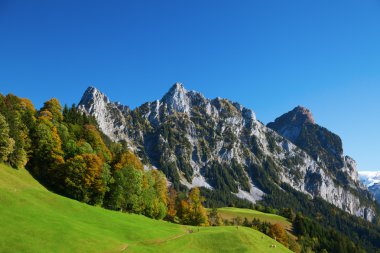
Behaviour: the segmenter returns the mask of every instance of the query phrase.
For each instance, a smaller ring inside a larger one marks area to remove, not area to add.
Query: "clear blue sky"
[[[183,82],[186,88],[199,91],[211,98],[219,96],[234,100],[254,110],[261,121],[267,123],[297,105],[303,105],[311,109],[318,123],[339,134],[343,138],[345,153],[355,158],[362,170],[380,170],[380,1],[372,0],[317,0],[290,0],[210,1],[206,0],[148,1],[82,1],[57,0],[35,1],[0,0],[0,93],[11,93],[31,99],[38,108],[49,98],[56,97],[63,103],[77,103],[86,87],[91,84],[102,90],[112,99],[134,107],[146,102],[160,98],[175,81]]]

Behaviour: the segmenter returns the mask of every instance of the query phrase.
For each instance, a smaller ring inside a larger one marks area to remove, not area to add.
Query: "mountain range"
[[[276,197],[286,201],[286,197],[296,198],[300,192],[308,199],[322,199],[348,213],[372,221],[375,215],[375,211],[373,199],[367,188],[360,183],[355,161],[351,158],[343,154],[343,146],[340,137],[327,129],[317,124],[309,110],[299,106],[266,125],[260,122],[253,111],[235,102],[221,98],[207,99],[200,92],[186,90],[182,84],[176,82],[161,99],[146,103],[132,110],[128,106],[113,102],[104,94],[94,87],[88,87],[78,105],[78,109],[87,114],[95,117],[101,130],[112,140],[122,142],[135,152],[147,166],[164,172],[171,185],[179,190],[188,188],[201,187],[206,191],[219,193],[215,198],[221,199],[220,194],[225,194],[254,203],[258,201]]]
[[[360,181],[365,185],[374,196],[378,203],[380,203],[380,172],[376,171],[360,171],[359,174]]]

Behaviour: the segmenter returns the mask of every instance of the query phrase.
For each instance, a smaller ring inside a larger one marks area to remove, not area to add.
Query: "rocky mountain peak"
[[[169,89],[169,93],[182,94],[186,94],[187,92],[187,91],[182,83],[177,82]]]
[[[315,121],[310,110],[306,108],[301,106],[297,106],[292,110],[275,119],[275,121],[268,124],[268,127],[273,129],[278,132],[283,136],[293,142],[297,139],[300,133],[302,126],[306,124],[315,124]]]
[[[308,123],[315,124],[315,121],[310,110],[302,106],[297,106],[291,111],[293,115],[291,116],[293,116],[291,120],[293,123],[298,124],[303,124]]]
[[[92,86],[89,86],[85,91],[81,99],[79,104],[80,104],[84,106],[90,106],[95,103],[96,104],[102,103],[106,104],[111,102],[110,101],[107,96],[100,91],[96,88]]]
[[[190,109],[190,99],[188,95],[189,92],[185,89],[182,83],[175,83],[164,96],[161,100],[161,102],[166,104],[167,105],[170,112],[172,112],[177,111],[175,112],[189,113]]]
[[[125,124],[124,120],[117,121],[117,118],[124,112],[129,112],[129,108],[118,103],[112,103],[106,95],[94,87],[92,85],[86,89],[78,105],[78,109],[86,114],[94,116],[97,121],[99,126],[101,130],[113,140],[116,141],[122,139],[127,139],[127,137],[124,133],[125,128]]]

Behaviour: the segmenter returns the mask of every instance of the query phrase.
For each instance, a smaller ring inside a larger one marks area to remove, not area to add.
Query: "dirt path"
[[[140,244],[160,244],[165,243],[169,241],[175,240],[189,234],[196,233],[196,231],[188,229],[185,233],[182,233],[166,239],[159,239],[148,241],[141,241]]]
[[[129,245],[127,244],[126,244],[122,246],[121,252],[122,252],[126,251]]]
[[[192,230],[188,230],[184,233],[182,233],[166,239],[147,240],[145,241],[136,242],[136,244],[145,245],[153,245],[162,244],[170,241],[175,240],[189,234],[195,233],[197,232]],[[122,246],[121,252],[125,252],[128,248],[128,246],[130,245],[126,244]]]

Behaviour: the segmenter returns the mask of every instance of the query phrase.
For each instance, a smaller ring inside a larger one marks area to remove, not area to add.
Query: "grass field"
[[[166,222],[153,220],[139,215],[121,213],[87,205],[52,193],[47,190],[31,177],[25,169],[16,170],[0,164],[0,252],[137,252],[267,252],[291,252],[277,242],[255,230],[241,227],[200,227],[187,227]],[[278,247],[270,248],[272,244]]]
[[[291,232],[292,228],[292,224],[285,218],[281,216],[278,215],[265,213],[254,210],[229,207],[224,207],[226,208],[218,208],[218,212],[224,220],[225,219],[230,220],[237,217],[241,217],[243,220],[245,217],[250,221],[251,221],[255,218],[259,219],[259,220],[268,222],[272,224],[276,224],[277,223],[281,225],[289,232]]]

